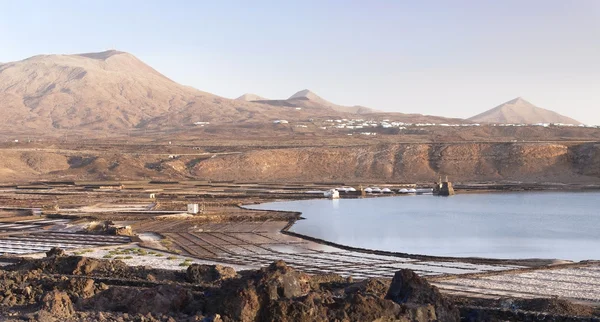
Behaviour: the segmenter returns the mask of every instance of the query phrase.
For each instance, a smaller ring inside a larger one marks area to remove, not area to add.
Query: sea
[[[600,191],[589,192],[525,192],[503,193],[468,193],[447,197],[427,195],[410,195],[387,197],[329,200],[323,199],[277,202],[254,205],[249,208],[301,212],[304,219],[296,222],[290,231],[344,245],[376,250],[439,256],[511,259],[558,259],[578,261],[585,260],[600,260]]]

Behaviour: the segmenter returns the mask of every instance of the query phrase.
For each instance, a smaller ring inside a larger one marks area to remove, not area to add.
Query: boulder
[[[399,304],[403,304],[407,306],[424,306],[431,305],[435,310],[435,316],[440,321],[460,321],[459,310],[449,301],[442,295],[436,287],[431,285],[424,279],[419,276],[411,270],[404,269],[395,273],[395,275],[385,298],[393,301]]]
[[[191,283],[212,283],[226,279],[235,278],[237,274],[234,269],[230,267],[226,267],[219,265],[207,265],[193,264],[187,268],[186,275],[186,279]]]
[[[55,247],[53,247],[48,251],[46,252],[46,256],[49,257],[61,257],[66,256],[66,255],[65,251],[59,248]]]
[[[268,310],[279,301],[290,301],[308,294],[310,290],[310,277],[306,274],[296,271],[292,268],[287,266],[283,261],[278,261],[273,263],[269,266],[260,270],[241,279],[233,279],[224,281],[216,294],[211,298],[210,313],[217,313],[228,316],[231,319],[237,321],[262,321],[271,315]]]
[[[290,299],[308,294],[310,290],[310,278],[307,274],[295,271],[294,269],[286,265],[283,261],[280,260],[273,263],[269,266],[260,270],[258,285],[260,293],[265,296],[270,300],[276,300],[280,298],[285,298]]]

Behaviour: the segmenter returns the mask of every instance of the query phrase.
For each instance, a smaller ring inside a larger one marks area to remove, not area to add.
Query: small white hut
[[[330,199],[338,199],[340,198],[339,193],[337,189],[331,189],[324,192],[324,196]]]

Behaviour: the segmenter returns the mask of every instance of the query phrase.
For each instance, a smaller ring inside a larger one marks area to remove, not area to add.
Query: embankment
[[[571,183],[591,183],[600,181],[600,144],[590,143],[576,145],[541,143],[462,143],[458,144],[394,144],[357,147],[327,148],[306,148],[251,151],[243,154],[223,156],[206,160],[195,165],[192,170],[193,176],[217,180],[251,180],[274,181],[278,180],[301,181],[386,181],[429,182],[439,174],[448,175],[455,181],[507,181],[538,182],[545,181]]]

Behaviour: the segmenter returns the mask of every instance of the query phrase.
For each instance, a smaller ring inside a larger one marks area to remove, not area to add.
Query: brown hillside
[[[457,181],[477,181],[486,180],[495,181],[510,180],[528,182],[550,181],[555,182],[597,182],[600,173],[594,169],[600,169],[600,144],[588,144],[572,146],[561,144],[498,143],[494,144],[465,143],[463,144],[392,144],[358,147],[289,149],[254,151],[237,155],[229,155],[206,160],[197,164],[193,171],[195,177],[217,180],[234,180],[238,179],[272,181],[282,180],[295,181],[386,181],[427,182],[439,174],[447,174]]]
[[[168,79],[130,54],[116,51],[76,55],[48,55],[38,56],[0,66],[0,97],[2,117],[2,123],[10,127],[39,129],[66,128],[122,128],[133,127],[173,109],[214,99],[213,95],[182,86]]]
[[[166,150],[157,155],[157,146],[121,148],[114,147],[106,151],[99,145],[98,150],[28,149],[0,149],[0,182],[37,180],[99,180],[188,179],[211,180],[321,182],[325,181],[378,182],[384,181],[401,182],[430,182],[439,174],[447,174],[456,182],[488,181],[551,182],[574,183],[598,183],[600,176],[600,144],[596,143],[383,143],[370,145],[343,147],[268,148],[244,150],[227,155],[182,154],[172,158]]]
[[[45,55],[32,57],[24,60],[0,65],[0,124],[6,130],[17,130],[46,131],[56,129],[116,130],[137,127],[172,127],[191,126],[195,121],[236,122],[252,119],[262,121],[283,118],[305,118],[335,111],[328,109],[324,111],[299,112],[263,104],[223,98],[179,84],[169,79],[130,54],[113,50],[105,52],[74,55]]]

